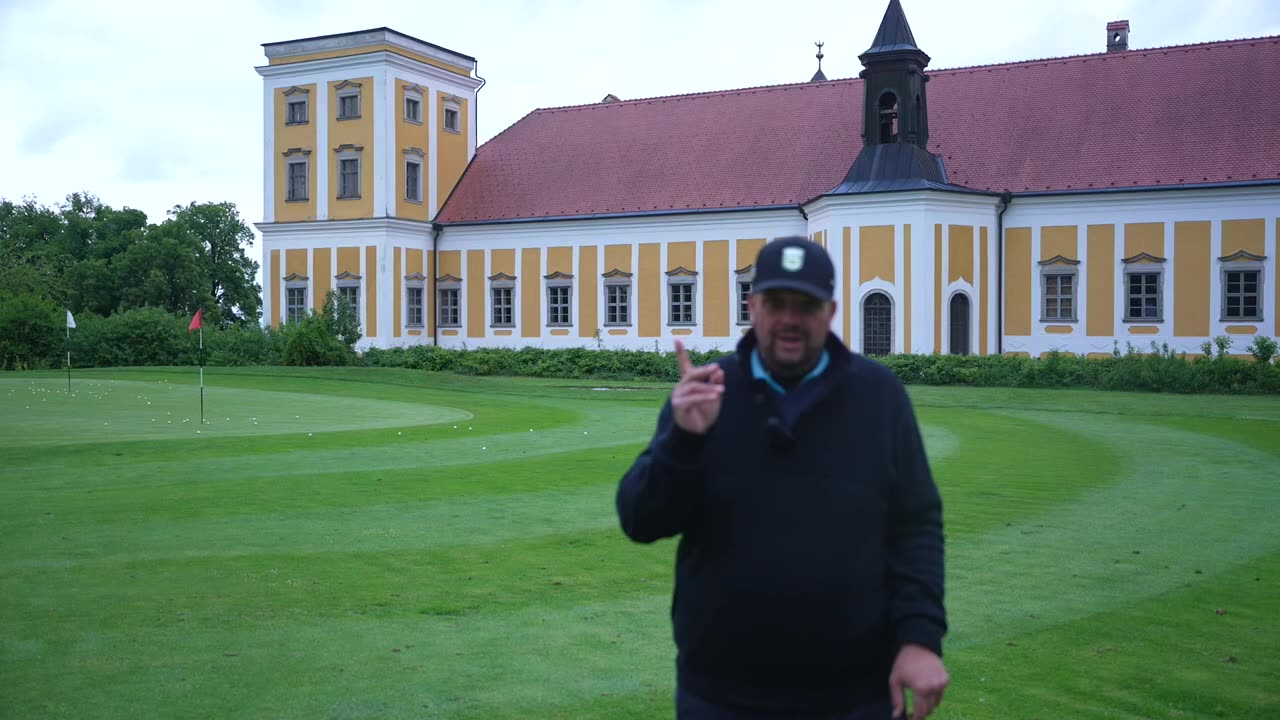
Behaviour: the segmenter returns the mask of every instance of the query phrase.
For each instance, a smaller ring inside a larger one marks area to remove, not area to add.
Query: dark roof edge
[[[724,208],[671,209],[667,210],[641,211],[621,213],[600,213],[577,215],[568,215],[525,218],[512,218],[465,221],[441,221],[437,220],[435,224],[447,227],[563,221],[628,218],[682,215],[697,215],[736,212],[753,212],[779,210],[799,210],[799,205],[789,204],[787,205],[753,206],[743,206]]]
[[[400,35],[411,40],[458,56],[474,62],[477,60],[473,57],[407,34],[385,26],[381,27],[371,28],[362,30],[337,33],[265,43],[260,44],[263,48],[293,43],[342,37],[372,32],[386,31]]]
[[[1280,186],[1280,178],[1261,180],[1235,181],[1216,183],[1203,183],[1168,185],[1154,185],[1123,187],[1093,188],[1060,190],[1009,192],[1014,197],[1036,197],[1082,195],[1093,194],[1111,194],[1129,192],[1145,192],[1208,189],[1226,189],[1250,187]]]

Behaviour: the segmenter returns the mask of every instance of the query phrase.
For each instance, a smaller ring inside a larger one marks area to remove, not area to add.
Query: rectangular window
[[[1042,319],[1046,321],[1075,321],[1074,306],[1074,274],[1058,273],[1046,273],[1044,277],[1043,310]]]
[[[611,284],[605,286],[606,296],[606,325],[630,325],[629,306],[630,286],[625,284]]]
[[[422,176],[421,171],[421,163],[414,161],[406,161],[405,170],[405,196],[406,200],[417,202],[421,202],[421,180]]]
[[[690,283],[674,283],[669,286],[670,295],[669,324],[694,324],[694,285]]]
[[[450,107],[444,109],[443,119],[444,129],[453,132],[460,132],[460,113],[458,108]]]
[[[348,305],[359,322],[360,294],[360,287],[357,285],[347,285],[337,287],[338,300]]]
[[[438,314],[437,325],[444,327],[455,327],[460,326],[460,313],[459,298],[460,290],[456,288],[442,288],[438,290],[437,309]]]
[[[752,285],[752,281],[738,281],[738,288],[737,319],[738,324],[750,324],[749,298],[751,293]]]
[[[1127,294],[1126,319],[1138,321],[1159,321],[1161,317],[1160,273],[1150,272],[1127,274]]]
[[[306,287],[286,287],[286,316],[285,321],[290,324],[300,322],[306,317]]]
[[[338,96],[338,120],[360,118],[360,93],[349,93]]]
[[[513,308],[513,287],[495,287],[491,289],[492,295],[492,326],[514,326],[513,319],[514,315]]]
[[[290,100],[287,103],[287,113],[286,124],[292,125],[297,124],[304,124],[308,122],[308,104],[306,98]]]
[[[416,123],[421,123],[421,100],[413,97],[406,97],[404,107],[405,120]]]
[[[339,160],[339,185],[338,198],[360,198],[360,167],[358,158],[344,158]]]
[[[1225,272],[1223,313],[1225,318],[1235,320],[1260,319],[1261,294],[1260,289],[1261,272],[1257,270],[1236,270]]]
[[[308,201],[308,161],[289,161],[287,165],[287,201]]]
[[[406,296],[407,318],[406,323],[410,326],[422,326],[423,322],[423,301],[424,291],[422,287],[408,287]]]
[[[548,325],[571,325],[570,286],[552,286],[547,288],[548,296]]]

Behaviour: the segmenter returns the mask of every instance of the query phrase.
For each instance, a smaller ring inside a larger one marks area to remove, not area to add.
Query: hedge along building
[[[638,100],[536,110],[476,150],[474,59],[385,29],[266,45],[270,65],[263,67],[266,133],[264,307],[273,325],[297,318],[335,287],[359,307],[366,345],[667,347],[675,336],[700,349],[729,348],[748,326],[745,305],[755,254],[764,242],[785,235],[806,235],[829,248],[839,273],[834,331],[862,353],[1109,353],[1115,344],[1161,342],[1191,353],[1215,335],[1275,335],[1280,307],[1275,260],[1280,202],[1280,37],[1129,51],[1127,22],[1108,23],[1106,53],[929,72],[898,0],[891,1],[856,79],[827,81],[820,72],[808,83]]]

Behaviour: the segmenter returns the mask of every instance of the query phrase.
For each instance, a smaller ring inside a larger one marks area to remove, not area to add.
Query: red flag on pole
[[[198,329],[202,329],[202,309],[198,309],[188,328],[189,333]]]

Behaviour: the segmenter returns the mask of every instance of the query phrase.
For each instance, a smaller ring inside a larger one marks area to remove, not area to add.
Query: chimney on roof
[[[1128,37],[1130,28],[1128,20],[1120,20],[1107,23],[1107,52],[1122,52],[1128,50]]]

